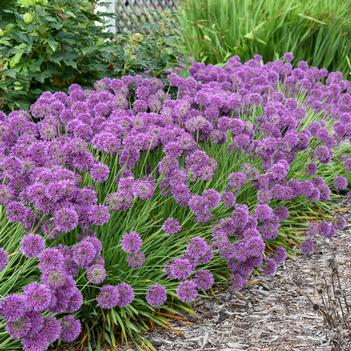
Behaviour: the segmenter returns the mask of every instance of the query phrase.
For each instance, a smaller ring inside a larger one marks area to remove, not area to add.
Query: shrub
[[[343,219],[329,217],[331,189],[338,193],[332,182],[336,176],[350,177],[345,166],[350,159],[351,107],[350,83],[338,73],[329,73],[300,62],[296,68],[291,65],[292,55],[287,53],[285,62],[279,60],[263,64],[260,55],[242,65],[237,57],[232,57],[223,68],[196,63],[190,69],[190,78],[171,74],[166,85],[160,79],[126,75],[120,79],[105,78],[96,82],[93,90],[85,90],[77,84],[71,85],[67,94],[46,92],[31,106],[30,113],[19,111],[1,115],[1,227],[0,240],[2,273],[0,312],[4,319],[1,325],[14,338],[19,338],[25,350],[31,350],[34,344],[41,351],[57,339],[70,342],[82,334],[81,341],[90,350],[100,350],[105,343],[115,348],[118,340],[129,337],[144,350],[152,347],[141,334],[151,323],[166,325],[166,317],[175,314],[216,282],[227,285],[233,292],[242,289],[253,273],[273,274],[277,266],[300,245],[301,251],[311,251],[315,234],[331,237],[344,225]],[[3,349],[20,347],[2,331],[0,343]],[[46,240],[45,250],[37,233]]]
[[[51,1],[13,1],[5,4],[0,9],[0,18],[3,24],[0,34],[0,109],[28,108],[43,91],[56,91],[64,89],[74,82],[90,88],[92,82],[106,76],[117,76],[128,73],[139,73],[148,70],[151,75],[162,76],[165,70],[172,66],[176,61],[175,41],[176,35],[168,18],[165,13],[157,23],[152,24],[153,27],[149,34],[131,33],[120,34],[116,36],[104,31],[102,19],[99,13],[95,14],[93,2],[89,0],[81,0],[73,2],[68,0]]]
[[[234,0],[186,0],[180,12],[180,20],[185,54],[193,56],[197,60],[201,60],[211,63],[224,62],[229,56],[236,54],[245,60],[251,58],[255,53],[260,53],[266,62],[281,56],[284,52],[293,51],[297,60],[306,60],[312,65],[329,69],[342,71],[345,75],[349,75],[351,68],[350,50],[351,46],[350,19],[351,1],[347,0],[342,2],[332,2],[328,0],[307,1],[297,0],[290,1],[260,0],[250,0],[246,1]]]

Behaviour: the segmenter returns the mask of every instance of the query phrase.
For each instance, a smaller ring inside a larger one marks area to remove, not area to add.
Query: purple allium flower
[[[262,221],[266,221],[272,218],[273,214],[273,212],[272,208],[267,205],[263,204],[259,204],[256,209],[255,212],[255,214],[258,220]]]
[[[105,164],[99,163],[97,163],[93,165],[90,170],[90,174],[93,180],[100,183],[105,181],[108,179],[109,173],[109,168]]]
[[[337,216],[335,219],[334,225],[336,229],[341,230],[345,229],[345,228],[347,225],[347,221],[345,220],[346,219],[340,216]]]
[[[315,151],[315,155],[320,162],[324,164],[328,164],[332,157],[332,154],[329,148],[323,145],[319,146],[318,146]]]
[[[289,212],[287,207],[285,206],[277,206],[273,211],[274,216],[281,222],[285,220],[289,217]]]
[[[348,183],[347,179],[343,176],[338,176],[336,177],[335,177],[333,182],[336,189],[339,190],[343,190],[347,189],[348,185]]]
[[[236,201],[235,195],[231,192],[223,192],[221,196],[221,200],[224,206],[225,207],[229,208],[234,206]]]
[[[0,315],[2,315],[5,320],[11,322],[15,321],[20,318],[23,317],[26,311],[25,307],[26,305],[26,300],[24,296],[22,295],[16,294],[12,294],[14,295],[9,295],[4,298],[0,301]]]
[[[301,245],[299,247],[302,252],[306,254],[309,254],[313,252],[314,250],[314,244],[315,244],[313,240],[309,239],[308,239],[301,243]]]
[[[241,274],[237,273],[235,273],[231,275],[230,283],[229,286],[232,291],[237,291],[241,290],[244,286],[246,282],[246,278],[244,278]]]
[[[128,260],[128,264],[131,268],[136,269],[141,268],[144,264],[145,260],[145,256],[143,252],[135,252],[137,253],[133,253],[129,254],[127,260]]]
[[[59,321],[55,318],[51,317],[45,317],[43,320],[43,326],[40,332],[41,337],[51,343],[55,342],[60,336],[61,332],[61,325]]]
[[[69,298],[65,312],[72,313],[78,311],[81,307],[83,303],[83,296],[81,292],[78,288],[73,288],[72,290],[73,292]]]
[[[276,247],[276,250],[272,257],[276,262],[276,263],[280,263],[286,260],[287,256],[287,253],[285,248],[281,246],[277,246],[279,247]]]
[[[60,320],[61,326],[61,332],[60,339],[64,342],[72,342],[77,339],[81,332],[81,325],[80,321],[75,318],[71,315],[66,315]]]
[[[42,273],[41,278],[44,283],[50,287],[54,288],[58,288],[64,286],[70,276],[68,276],[66,272],[61,268],[57,269],[53,268],[45,268]]]
[[[98,296],[97,297],[97,302],[100,307],[106,309],[110,309],[117,306],[119,302],[120,298],[119,288],[118,290],[116,286],[108,285],[106,285],[101,288]]]
[[[236,191],[240,190],[242,186],[246,183],[247,178],[244,172],[235,172],[235,173],[231,173],[228,177],[228,181],[226,189],[228,190],[226,191]]]
[[[98,264],[94,264],[94,265],[88,267],[86,271],[88,281],[93,284],[100,284],[106,279],[107,275],[106,271],[103,265]]]
[[[202,270],[197,271],[194,276],[193,281],[195,282],[197,289],[202,290],[206,290],[210,289],[213,285],[214,283],[214,279],[212,274],[210,271],[202,269]]]
[[[168,269],[168,274],[169,278],[173,279],[177,279],[180,280],[188,278],[191,274],[193,269],[193,267],[189,260],[185,258],[176,258],[171,261],[169,266]]]
[[[262,273],[265,275],[271,275],[275,273],[277,268],[277,262],[273,259],[267,259],[263,268]]]
[[[27,285],[24,289],[24,294],[23,294],[26,299],[26,303],[27,309],[33,311],[38,312],[42,312],[46,310],[50,305],[52,297],[50,289],[45,285],[34,282]]]
[[[183,152],[183,148],[182,145],[178,142],[168,142],[164,147],[164,152],[165,152],[167,156],[174,158],[180,157]]]
[[[119,297],[117,305],[122,308],[127,306],[128,305],[133,302],[135,296],[133,288],[128,284],[126,283],[121,283],[116,286],[117,292],[118,290]]]
[[[64,262],[64,257],[62,253],[57,249],[55,248],[47,248],[40,254],[39,259],[39,263],[38,268],[42,271],[50,269],[55,269],[63,266]]]
[[[186,252],[188,256],[192,259],[196,261],[200,260],[206,253],[208,249],[209,248],[207,243],[203,238],[199,237],[194,237],[187,246],[187,250]]]
[[[7,264],[9,259],[8,256],[7,252],[2,248],[0,248],[0,271],[4,270],[4,268],[5,268]]]
[[[149,200],[153,196],[154,190],[154,186],[152,182],[151,181],[143,180],[138,180],[133,183],[132,190],[134,196],[143,200]]]
[[[207,205],[210,209],[216,208],[218,205],[220,200],[220,196],[218,192],[213,189],[207,189],[209,190],[205,190],[202,195],[206,201]]]
[[[158,307],[164,305],[167,299],[167,293],[166,288],[160,285],[156,284],[149,287],[146,294],[146,300],[151,306]]]
[[[283,57],[286,62],[290,63],[292,60],[293,62],[294,56],[291,52],[286,52],[288,53],[285,53]]]
[[[25,351],[44,351],[48,348],[50,343],[47,339],[43,338],[41,333],[35,333],[37,334],[27,336],[21,340],[23,349]]]
[[[20,249],[23,255],[27,257],[37,257],[45,248],[45,242],[44,240],[40,235],[36,234],[28,234],[21,240],[20,245]]]
[[[88,266],[88,265],[92,263],[97,254],[96,250],[93,244],[86,239],[85,239],[80,242],[76,244],[72,247],[72,257],[74,262],[79,266],[83,268]]]
[[[191,302],[195,300],[197,298],[198,294],[197,287],[195,282],[191,280],[187,280],[189,281],[184,281],[180,283],[176,289],[176,292],[178,297],[180,301],[185,302]]]
[[[76,212],[73,208],[69,207],[64,207],[54,212],[54,224],[57,229],[62,232],[69,232],[75,228],[78,224],[78,216]]]
[[[96,225],[102,225],[108,222],[109,218],[110,218],[110,214],[107,206],[101,205],[94,205],[90,207],[88,212],[91,223],[91,224]]]
[[[133,197],[130,193],[123,191],[119,191],[117,192],[111,193],[107,196],[105,200],[106,204],[111,211],[123,211],[127,210],[132,207],[133,203]]]
[[[175,219],[171,217],[164,222],[162,228],[166,235],[172,235],[177,233],[180,232],[181,228],[180,223]]]
[[[331,236],[332,228],[332,224],[330,222],[324,221],[325,222],[320,222],[318,225],[318,234],[325,237],[329,237]]]
[[[14,321],[6,323],[6,330],[9,335],[14,339],[26,337],[32,330],[32,322],[28,315],[25,315]]]
[[[126,233],[123,236],[120,243],[123,251],[127,253],[134,253],[139,252],[142,246],[142,240],[140,236],[137,232],[133,231],[132,232]]]
[[[314,162],[306,164],[306,173],[309,175],[313,175],[317,173],[317,167],[316,163],[312,163]]]

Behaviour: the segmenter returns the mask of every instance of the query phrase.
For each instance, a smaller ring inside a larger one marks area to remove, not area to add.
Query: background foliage
[[[94,13],[94,1],[86,0],[73,1],[67,0],[46,1],[42,0],[26,0],[12,1],[0,0],[0,109],[9,110],[16,108],[27,108],[44,90],[55,91],[64,89],[73,82],[89,87],[93,81],[106,76],[116,76],[126,73],[139,73],[147,70],[154,75],[162,75],[169,66],[176,61],[175,33],[166,14],[151,26],[155,27],[144,35],[136,33],[125,33],[114,36],[104,30],[103,17]]]
[[[244,61],[258,53],[263,56],[265,62],[281,56],[285,52],[292,51],[297,60],[307,60],[311,65],[326,68],[331,71],[341,70],[347,76],[351,68],[351,1],[311,0],[244,0],[185,0],[180,12],[179,18],[182,30],[184,50],[185,54],[193,56],[197,60],[205,61],[209,63],[217,63],[225,61],[230,55],[237,54]]]

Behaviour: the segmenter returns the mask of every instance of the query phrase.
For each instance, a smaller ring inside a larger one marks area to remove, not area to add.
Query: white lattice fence
[[[104,11],[117,14],[115,18],[106,18],[106,20],[110,26],[111,30],[115,32],[124,32],[129,30],[136,31],[144,24],[151,23],[156,20],[162,11],[167,10],[174,10],[179,0],[111,0],[107,8],[105,6]]]

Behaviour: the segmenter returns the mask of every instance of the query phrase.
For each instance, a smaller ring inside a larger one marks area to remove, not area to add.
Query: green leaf
[[[16,66],[20,61],[24,52],[22,51],[17,52],[12,58],[11,58],[9,62],[10,68],[12,68]]]
[[[17,74],[16,70],[12,69],[6,69],[2,71],[2,74],[5,76],[9,76],[7,77],[13,78],[15,79]]]

